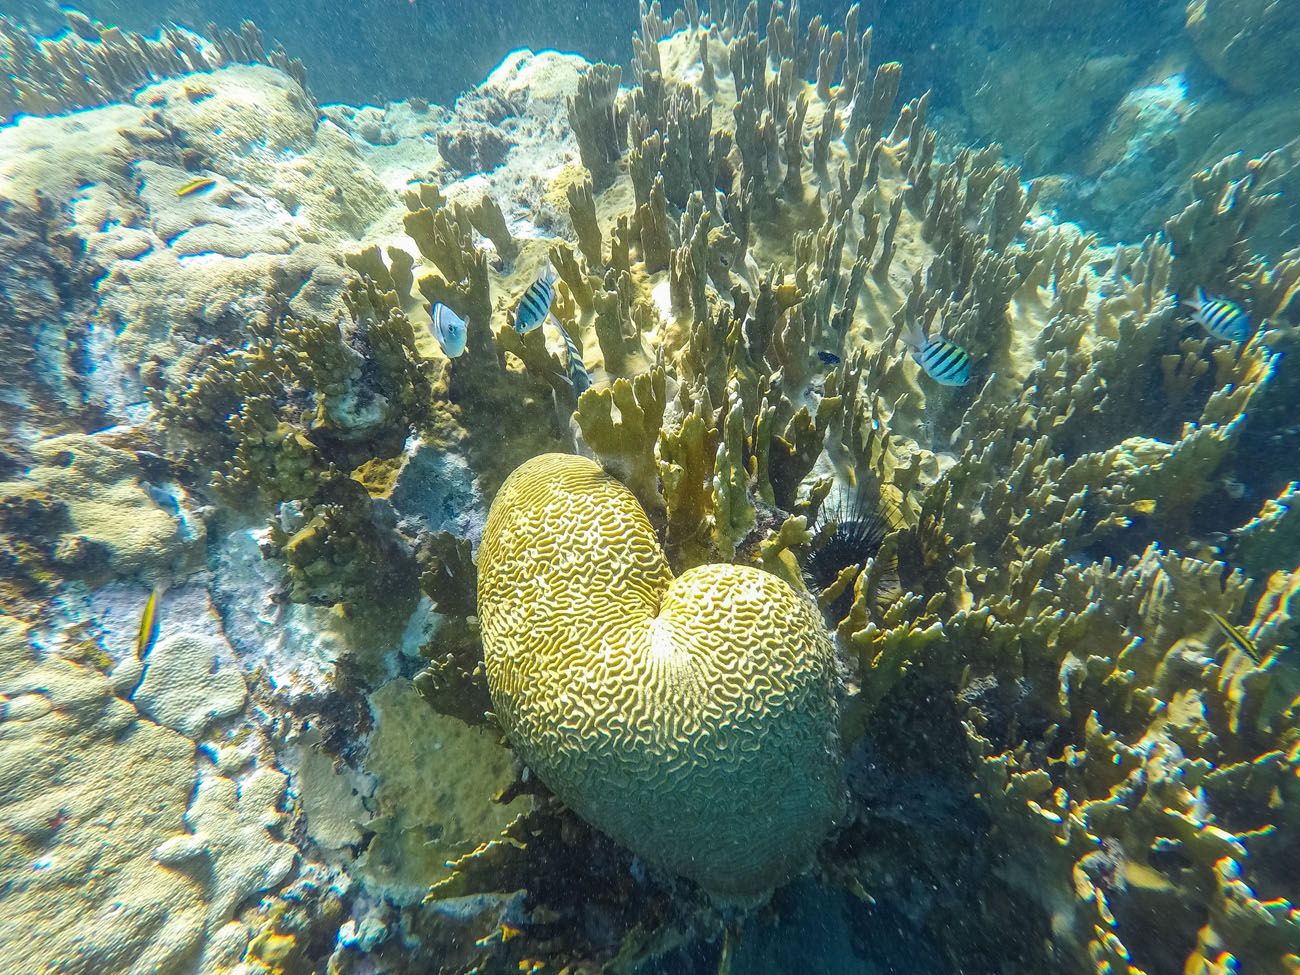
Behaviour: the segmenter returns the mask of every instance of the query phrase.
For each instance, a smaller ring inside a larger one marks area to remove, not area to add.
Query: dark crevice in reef
[[[1023,689],[1005,688],[992,678],[959,694],[941,681],[924,677],[900,685],[882,705],[848,760],[848,779],[853,798],[853,816],[822,861],[858,864],[861,884],[874,903],[861,909],[877,921],[896,914],[899,932],[908,931],[921,944],[931,944],[946,962],[936,970],[988,975],[1009,970],[1042,971],[1063,962],[1051,952],[1049,919],[1025,892],[1018,891],[999,875],[1005,860],[1016,856],[1006,848],[1007,840],[977,803],[962,718],[977,710],[993,724],[1014,721],[1014,707],[1024,695]],[[1020,928],[1015,939],[1007,938],[1007,918],[1016,917]],[[881,953],[868,939],[862,956],[870,959]],[[1022,729],[1025,738],[1034,739],[1032,729]]]

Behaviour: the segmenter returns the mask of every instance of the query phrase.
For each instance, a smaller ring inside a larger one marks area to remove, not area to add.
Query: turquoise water
[[[1137,11],[1109,3],[615,4],[506,4],[492,10],[398,0],[355,7],[6,4],[0,16],[0,336],[10,354],[0,399],[0,968],[17,973],[637,973],[1105,973],[1282,975],[1300,970],[1300,721],[1297,329],[1300,325],[1300,93],[1293,68],[1300,15],[1264,0],[1162,0]]]

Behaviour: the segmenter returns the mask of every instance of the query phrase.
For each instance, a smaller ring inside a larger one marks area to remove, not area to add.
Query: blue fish
[[[841,362],[841,358],[835,353],[825,350],[819,350],[816,354],[821,362],[829,366],[837,365]]]
[[[441,302],[434,304],[432,312],[431,331],[445,355],[454,359],[465,352],[467,340],[467,323]]]
[[[514,328],[521,336],[540,326],[550,314],[551,306],[554,296],[555,286],[558,276],[548,258],[541,276],[531,283],[524,292],[515,314]]]
[[[566,348],[566,382],[574,388],[575,394],[580,395],[592,385],[590,375],[585,367],[580,350],[568,333],[556,319],[552,319],[561,336]]]
[[[1233,302],[1225,299],[1207,296],[1202,287],[1197,287],[1195,296],[1182,302],[1186,306],[1192,310],[1192,319],[1202,326],[1215,339],[1237,343],[1244,342],[1249,338],[1251,331],[1249,319],[1240,306]]]
[[[927,336],[920,328],[914,328],[904,337],[907,344],[911,346],[913,358],[926,374],[937,383],[947,386],[965,386],[971,379],[971,361],[967,351],[955,343],[940,337]]]

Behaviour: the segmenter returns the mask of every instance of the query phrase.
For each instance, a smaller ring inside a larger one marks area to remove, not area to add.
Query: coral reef
[[[1152,559],[1091,564],[1083,553],[1132,550],[1137,536],[1196,548],[1216,486],[1205,474],[1233,461],[1249,409],[1271,383],[1276,362],[1257,344],[1240,356],[1179,335],[1166,291],[1202,281],[1242,294],[1265,273],[1242,244],[1260,212],[1251,181],[1223,168],[1199,177],[1192,208],[1141,249],[1116,249],[1105,283],[1088,266],[1099,259],[1091,241],[1054,230],[1021,236],[1035,199],[993,155],[964,153],[947,164],[933,163],[923,101],[907,106],[884,140],[892,74],[885,72],[878,108],[855,124],[881,134],[858,142],[840,168],[839,191],[823,211],[824,229],[795,242],[795,282],[748,280],[753,295],[728,289],[736,309],[718,308],[689,242],[709,220],[687,177],[671,191],[665,156],[643,137],[630,163],[645,268],[672,280],[668,385],[658,394],[656,374],[583,395],[575,419],[587,447],[630,488],[666,534],[673,561],[687,567],[720,559],[754,561],[798,584],[798,566],[818,544],[793,513],[816,514],[829,482],[808,480],[824,455],[839,476],[891,499],[902,515],[902,529],[840,580],[831,597],[852,596],[837,633],[854,667],[844,726],[884,746],[910,734],[905,720],[892,727],[881,702],[906,700],[922,687],[951,697],[950,739],[939,750],[979,784],[975,811],[1011,834],[1025,831],[1020,817],[1050,818],[1041,792],[1012,799],[989,786],[991,770],[1041,754],[1071,754],[1062,713],[1033,711],[1054,701],[1074,661],[1117,659],[1127,645],[1158,649],[1206,637],[1206,621],[1188,613],[1182,634],[1142,638],[1130,623],[1111,652],[1082,625],[1099,606],[1148,606],[1160,584]],[[1177,937],[1109,923],[1098,935],[1086,907],[1063,913],[1073,865],[1061,863],[1061,889],[1008,869],[985,880],[994,902],[1036,902],[1059,926],[1061,956],[1084,962],[1157,954]],[[988,381],[945,399],[890,359],[899,328],[938,321],[971,351]],[[744,235],[764,247],[784,208],[806,205],[790,169],[825,165],[787,154],[781,166],[776,124],[769,149],[737,147],[740,178],[766,184],[777,211],[748,217]],[[700,111],[698,100],[659,107],[633,99],[628,125],[648,127]],[[827,345],[848,361],[827,370],[820,398],[801,404],[816,367],[803,357]],[[1078,846],[1140,861],[1119,822]],[[1057,731],[1042,745],[987,737],[995,720]],[[898,873],[873,856],[851,882],[870,889],[892,886]],[[1054,706],[1121,725],[1134,720],[1085,699]],[[954,951],[964,942],[992,948],[972,926],[937,937]],[[814,115],[787,89],[793,127]],[[961,445],[952,468],[932,453],[940,442]],[[1287,306],[1286,291],[1270,287],[1259,308]],[[1154,410],[1134,395],[1154,385],[1165,392]],[[733,51],[733,76],[746,71],[742,32]],[[1043,321],[1038,341],[1025,343],[1020,323]],[[871,821],[872,811],[858,806],[847,837]],[[642,92],[655,59],[642,39]],[[1193,557],[1160,556],[1160,564],[1199,565]],[[658,60],[671,60],[677,38],[660,45]],[[1203,759],[1225,765],[1231,748]],[[860,225],[852,205],[865,189]],[[1206,943],[1238,937],[1216,931]],[[950,877],[946,896],[961,901]],[[1208,899],[1198,910],[1223,911]]]
[[[1159,221],[1139,244],[1107,245],[1044,212],[1061,194],[988,149],[952,149],[935,118],[941,93],[911,97],[899,62],[877,63],[857,6],[838,25],[779,4],[709,13],[644,6],[628,69],[518,51],[450,110],[421,103],[317,111],[297,80],[230,35],[177,77],[141,77],[124,93],[94,72],[127,41],[86,23],[14,77],[24,92],[76,86],[59,65],[92,64],[83,112],[22,118],[0,130],[0,188],[13,283],[0,294],[0,330],[25,357],[5,410],[0,510],[6,613],[3,678],[6,879],[22,917],[76,872],[107,810],[128,807],[66,931],[35,923],[42,957],[79,938],[97,970],[633,971],[711,943],[724,968],[764,953],[771,931],[810,923],[798,902],[853,906],[854,932],[896,931],[930,970],[1291,971],[1300,952],[1295,909],[1297,667],[1295,645],[1294,401],[1300,253],[1269,260],[1294,158],[1234,152],[1250,138],[1197,138],[1216,124],[1174,64],[1147,77],[1143,37],[1102,62],[1088,48],[1120,15],[1102,5],[988,3],[982,4],[1005,55],[962,82],[973,115],[1056,69],[1050,47],[1016,59],[1035,31],[1086,26],[1057,110],[1076,114],[1031,163],[1055,167],[1127,97],[1094,171]],[[1196,286],[1240,304],[1253,329],[1241,344],[1213,339],[1178,309]],[[942,387],[911,356],[919,333],[967,352],[971,382]],[[549,260],[558,275],[550,324],[519,335],[514,305]],[[131,651],[144,585],[171,582],[161,638],[141,660]],[[467,320],[467,352],[449,361],[426,326],[437,302]],[[157,786],[143,812],[113,776],[124,762]],[[1151,125],[1167,125],[1173,159],[1150,190]],[[880,949],[836,936],[837,965],[867,967]],[[189,36],[172,31],[136,53],[169,65]],[[53,808],[34,783],[70,754]],[[214,180],[206,194],[176,195],[197,174]]]
[[[189,385],[156,396],[161,416],[179,442],[182,462],[191,469],[213,471],[211,488],[223,497],[245,505],[254,499],[279,506],[267,543],[289,566],[289,598],[300,602],[399,605],[414,598],[407,552],[372,509],[371,493],[387,493],[383,476],[371,485],[382,462],[400,456],[409,435],[430,422],[431,370],[416,352],[412,325],[398,308],[394,293],[381,293],[368,278],[353,282],[344,295],[351,321],[346,331],[339,322],[285,319],[266,329],[266,336],[242,348],[201,361]]]
[[[242,33],[242,17],[253,16],[264,34],[288,44],[312,76],[312,84],[324,104],[380,105],[391,99],[407,99],[428,109],[452,103],[459,94],[478,83],[501,59],[502,53],[519,47],[577,52],[586,58],[624,61],[631,53],[629,38],[638,21],[635,7],[586,9],[578,0],[559,0],[545,16],[514,0],[498,10],[451,10],[431,5],[410,4],[374,10],[336,9],[329,31],[318,34],[308,29],[310,9],[295,5],[234,10],[215,0],[187,0],[181,5],[154,0],[87,0],[76,5],[92,17],[147,35],[157,34],[159,24],[180,23],[206,36],[193,38],[196,46],[209,45],[226,32]],[[34,34],[56,33],[66,25],[61,9],[39,0],[13,0],[5,12]]]
[[[267,53],[260,30],[250,21],[243,21],[238,32],[209,26],[210,41],[175,27],[164,27],[153,40],[101,24],[72,8],[65,9],[68,30],[60,38],[34,39],[8,16],[0,20],[0,52],[10,69],[0,83],[0,121],[8,122],[17,114],[46,115],[124,100],[145,82],[212,69],[233,62],[269,64],[291,76],[309,100],[302,63],[290,58],[279,45]]]

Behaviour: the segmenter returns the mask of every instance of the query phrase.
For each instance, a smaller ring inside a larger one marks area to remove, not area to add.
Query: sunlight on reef
[[[1195,177],[1159,235],[1115,246],[1053,218],[995,148],[943,151],[924,96],[899,107],[900,64],[876,64],[856,6],[842,25],[750,8],[714,20],[691,4],[669,21],[647,8],[628,69],[518,50],[454,105],[317,106],[300,66],[248,29],[209,40],[172,28],[147,41],[70,13],[71,34],[37,44],[2,21],[0,47],[15,72],[0,90],[0,334],[13,359],[1,401],[0,890],[21,939],[0,938],[9,972],[459,972],[860,971],[1294,973],[1300,962],[1296,877],[1300,768],[1295,408],[1300,250],[1268,265],[1250,243],[1283,158],[1231,156]],[[1219,340],[1178,305],[1198,289],[1237,305],[1252,329],[1244,343]],[[449,360],[429,325],[439,302],[467,323],[466,352]],[[516,306],[531,284],[556,319],[516,331]],[[842,511],[880,518],[883,535],[836,533]],[[155,589],[160,629],[136,628]],[[1208,19],[1195,38],[1212,47],[1223,23]]]

